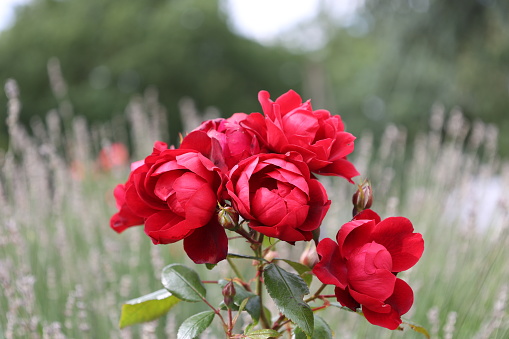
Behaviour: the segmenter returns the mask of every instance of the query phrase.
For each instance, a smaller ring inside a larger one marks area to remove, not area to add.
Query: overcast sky
[[[262,41],[268,41],[275,37],[280,31],[291,26],[301,20],[309,18],[316,14],[319,0],[300,0],[297,2],[293,0],[226,0],[228,11],[232,14],[231,19],[236,29],[243,35]],[[14,6],[28,2],[31,0],[0,0],[0,30],[6,28],[13,21]]]

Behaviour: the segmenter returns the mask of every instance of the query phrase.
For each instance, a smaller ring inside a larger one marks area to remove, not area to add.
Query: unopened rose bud
[[[264,259],[268,261],[268,262],[272,262],[273,259],[277,257],[278,257],[278,252],[274,251],[269,251],[265,254]]]
[[[369,180],[365,179],[362,183],[358,185],[358,189],[354,194],[352,198],[352,202],[354,206],[353,211],[353,217],[360,212],[371,207],[373,200],[373,194],[372,187]]]
[[[235,287],[233,281],[229,281],[222,290],[222,293],[224,297],[224,303],[229,307],[233,304],[234,300],[235,299],[233,299],[236,294],[236,292]]]
[[[233,230],[238,226],[239,216],[237,212],[231,207],[227,206],[229,207],[222,207],[219,212],[218,215],[218,220],[220,224],[220,225],[226,229]]]
[[[315,245],[314,244],[310,242],[306,247],[301,255],[299,262],[304,265],[309,266],[307,267],[313,268],[314,266],[319,260]]]

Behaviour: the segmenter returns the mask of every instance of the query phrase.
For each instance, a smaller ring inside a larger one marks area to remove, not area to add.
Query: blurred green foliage
[[[321,16],[322,24],[329,35],[329,42],[323,49],[316,52],[314,57],[325,71],[326,83],[330,85],[328,105],[344,117],[349,129],[357,134],[366,126],[380,133],[389,122],[405,125],[411,136],[427,127],[430,109],[435,102],[443,104],[448,111],[458,105],[471,122],[478,119],[495,124],[500,131],[500,148],[504,155],[509,155],[509,133],[509,118],[507,111],[509,104],[509,2],[497,0],[369,0],[354,12],[340,18],[334,17],[326,6]]]
[[[109,119],[113,114],[122,113],[133,93],[142,93],[149,85],[158,88],[161,101],[169,111],[170,135],[175,139],[181,128],[178,115],[178,101],[185,96],[191,96],[201,111],[208,106],[217,106],[226,116],[242,110],[259,111],[256,96],[260,89],[281,93],[292,87],[298,90],[301,77],[297,66],[298,58],[282,48],[262,46],[232,33],[217,0],[150,0],[138,1],[116,0],[34,0],[27,5],[19,8],[14,26],[0,34],[0,82],[4,83],[7,78],[15,78],[20,85],[23,108],[22,118],[26,123],[32,115],[45,115],[48,110],[57,106],[57,100],[51,91],[47,71],[48,60],[54,56],[60,60],[63,76],[68,86],[68,94],[76,112],[93,121]]]

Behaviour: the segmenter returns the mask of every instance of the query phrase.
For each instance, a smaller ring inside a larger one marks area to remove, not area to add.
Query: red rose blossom
[[[344,131],[344,125],[339,115],[331,115],[329,111],[323,110],[313,110],[310,100],[303,102],[300,96],[291,89],[272,102],[270,95],[267,91],[260,91],[258,97],[263,110],[264,116],[259,113],[252,113],[241,125],[253,130],[271,151],[283,154],[290,151],[294,151],[300,153],[312,172],[319,174],[341,176],[352,182],[351,178],[360,175],[353,165],[345,158],[353,151],[355,137],[351,134]]]
[[[236,113],[227,119],[220,118],[203,122],[200,126],[187,135],[183,140],[180,147],[197,150],[213,161],[216,165],[227,171],[240,162],[252,155],[261,153],[260,144],[257,137],[252,131],[241,126],[241,123],[249,116],[244,113]]]
[[[249,220],[249,227],[265,235],[290,242],[304,240],[309,241],[312,237],[312,231],[319,227],[330,205],[325,189],[319,181],[310,177],[308,166],[302,161],[302,157],[297,153],[289,153],[287,154],[263,154],[251,156],[240,163],[231,170],[226,187],[234,207],[244,219]]]
[[[136,162],[127,182],[124,186],[117,187],[116,192],[118,192],[117,203],[120,207],[120,211],[112,217],[111,224],[112,228],[119,232],[139,221],[144,220],[145,226],[145,232],[152,240],[154,244],[169,244],[184,239],[184,248],[189,257],[196,263],[215,263],[226,258],[227,250],[227,237],[224,230],[218,223],[216,211],[217,203],[222,200],[223,188],[223,179],[219,169],[211,161],[195,150],[179,149],[167,149],[167,145],[159,142],[155,144],[153,153],[142,162]]]
[[[313,272],[322,283],[336,285],[335,293],[338,300],[342,305],[354,310],[362,306],[363,313],[368,321],[373,324],[395,330],[401,323],[401,316],[409,310],[413,303],[413,291],[407,283],[396,277],[397,273],[408,269],[415,265],[422,255],[424,248],[424,242],[420,233],[413,233],[414,229],[410,221],[403,217],[391,217],[381,221],[379,216],[374,212],[368,209],[360,213],[351,221],[342,226],[336,237],[337,243],[328,238],[321,240],[316,248],[321,260],[313,267]]]

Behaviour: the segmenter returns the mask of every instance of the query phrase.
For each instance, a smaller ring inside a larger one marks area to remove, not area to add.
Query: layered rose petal
[[[324,239],[318,243],[317,249],[320,259],[313,269],[313,273],[325,284],[331,284],[336,286],[336,297],[341,304],[354,310],[360,306],[367,320],[371,323],[391,329],[396,329],[401,323],[401,315],[406,314],[413,304],[413,291],[407,283],[396,277],[396,273],[412,267],[422,255],[424,245],[421,234],[413,233],[413,227],[408,219],[400,217],[387,218],[383,220],[374,212],[368,209],[356,215],[352,221],[343,225],[337,235],[337,243],[330,239]]]
[[[133,226],[142,225],[145,219],[134,213],[127,205],[125,201],[125,191],[126,193],[125,185],[120,184],[115,187],[114,192],[114,196],[116,200],[116,204],[119,211],[112,216],[110,220],[110,227],[118,233],[123,232],[127,228]]]
[[[353,298],[349,292],[348,287],[345,288],[347,289],[343,289],[339,287],[335,287],[335,295],[338,301],[339,302],[344,306],[349,308],[353,311],[356,311],[358,307],[359,308],[362,306]]]
[[[313,267],[313,274],[315,274],[322,283],[334,285],[343,289],[345,289],[347,285],[347,266],[346,261],[340,254],[339,248],[335,242],[329,238],[325,238],[317,244],[317,252],[320,258],[319,262]]]
[[[354,220],[345,224],[344,224],[338,232],[336,238],[342,254],[345,258],[349,257],[350,253],[358,249],[371,240],[371,235],[373,228],[375,225],[372,220]]]
[[[317,180],[311,179],[309,171],[301,156],[296,153],[286,154],[262,154],[253,156],[241,162],[230,171],[229,180],[226,185],[227,190],[234,207],[244,219],[248,220],[251,228],[265,235],[290,242],[312,239],[312,231],[317,229],[320,225],[330,204],[323,187]]]
[[[262,142],[258,138],[258,133],[250,129],[243,126],[243,122],[250,117],[244,113],[236,113],[227,119],[218,119],[206,121],[184,138],[181,144],[181,148],[195,149],[211,160],[217,166],[226,172],[233,167],[239,162],[247,158],[252,155],[260,153]]]
[[[348,283],[351,289],[355,291],[379,300],[384,301],[392,295],[396,278],[391,272],[392,266],[392,259],[390,253],[381,245],[372,242],[364,245],[357,250],[351,253],[347,261],[348,279]]]
[[[188,236],[184,240],[184,249],[189,257],[197,264],[201,264],[206,263],[215,264],[222,260],[226,259],[228,248],[228,239],[224,228],[218,223],[217,218],[213,218],[207,225],[196,229]]]
[[[413,233],[414,229],[412,223],[407,218],[401,217],[391,217],[384,220],[377,224],[373,232],[373,240],[381,244],[390,252],[393,259],[393,272],[400,272],[408,269],[415,265],[421,257],[424,250],[424,242],[421,234]]]
[[[145,222],[145,232],[152,240],[154,244],[167,244],[176,242],[183,239],[193,231],[188,222],[182,217],[170,211],[161,211],[150,216]]]
[[[258,96],[265,118],[257,113],[251,114],[241,125],[255,134],[258,138],[268,149],[278,153],[283,153],[291,151],[300,153],[312,172],[320,174],[341,176],[352,182],[352,177],[359,175],[356,169],[345,157],[353,151],[355,137],[344,131],[344,126],[339,116],[331,116],[329,112],[324,110],[313,111],[310,101],[303,102],[300,96],[291,89],[272,102],[270,95],[267,91],[261,91]]]
[[[379,312],[372,310],[368,307],[363,307],[363,314],[370,323],[393,330],[397,329],[402,322],[401,317],[404,314],[408,312],[412,305],[414,299],[412,290],[408,284],[401,279],[397,279],[395,285],[394,293],[391,297],[387,299],[385,304],[386,312]]]
[[[119,197],[117,203],[120,207],[119,213],[113,216],[111,223],[112,227],[119,232],[135,223],[145,223],[145,232],[152,240],[154,244],[166,244],[192,237],[188,244],[200,244],[199,238],[206,233],[205,229],[218,230],[216,208],[218,203],[222,203],[224,194],[223,175],[218,167],[197,150],[191,149],[168,149],[165,143],[156,143],[152,153],[142,163],[138,162],[132,168],[132,172],[126,185],[118,188],[115,193]],[[221,245],[207,247],[203,244],[197,247],[206,248],[210,251],[218,250],[220,252],[201,255],[193,250],[195,245],[187,245],[191,259],[204,262],[210,258],[214,261],[224,259],[225,245],[223,229],[222,233],[211,238],[214,242]],[[189,141],[203,139],[199,134],[195,134]]]

